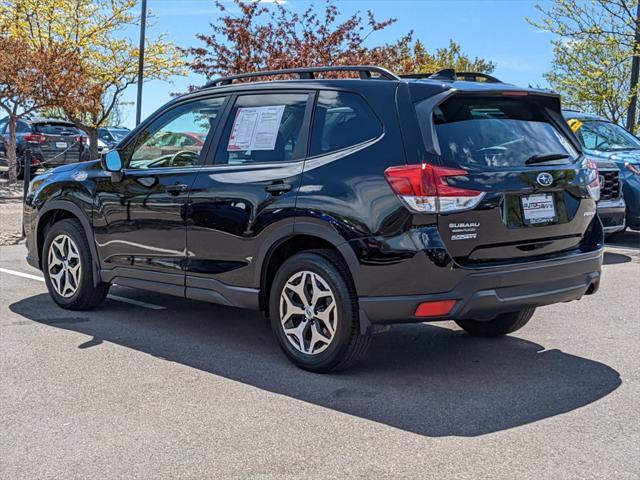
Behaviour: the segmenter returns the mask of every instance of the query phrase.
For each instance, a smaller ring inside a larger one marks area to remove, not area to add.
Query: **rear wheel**
[[[65,219],[54,224],[47,232],[43,248],[42,266],[46,284],[52,299],[63,308],[73,310],[87,310],[98,306],[105,298],[111,285],[103,283],[93,286],[91,251],[83,228],[77,220]]]
[[[492,320],[484,321],[468,319],[460,320],[456,320],[456,323],[468,333],[473,336],[480,337],[496,337],[506,335],[514,332],[518,330],[528,323],[536,309],[534,308],[529,308],[516,312],[510,312],[499,315]]]
[[[357,299],[350,275],[339,256],[330,250],[314,250],[297,254],[285,262],[276,274],[272,286],[269,305],[272,330],[285,354],[293,363],[302,368],[313,372],[324,373],[342,369],[354,364],[365,354],[371,338],[360,334]]]

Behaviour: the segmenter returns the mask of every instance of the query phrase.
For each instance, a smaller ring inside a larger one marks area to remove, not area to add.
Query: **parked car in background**
[[[24,226],[29,264],[42,270],[51,297],[61,307],[73,310],[94,308],[105,299],[111,283],[267,312],[280,347],[293,363],[310,371],[327,372],[350,365],[364,354],[372,335],[394,323],[454,320],[470,335],[487,338],[509,334],[525,326],[537,307],[579,299],[598,290],[603,254],[603,230],[595,212],[600,189],[596,164],[582,155],[580,145],[561,115],[559,95],[495,82],[458,81],[452,70],[423,79],[404,79],[376,66],[342,66],[256,73],[220,79],[176,99],[155,112],[100,161],[58,168],[33,180],[24,205]],[[248,83],[234,81],[285,74],[298,76],[297,80]],[[315,79],[329,71],[350,72],[360,79]]]
[[[16,128],[16,144],[18,163],[18,179],[23,177],[23,156],[26,150],[30,148],[32,157],[31,168],[35,170],[40,167],[48,168],[70,163],[74,163],[82,160],[82,154],[86,140],[82,133],[73,123],[58,119],[35,117],[24,117],[18,121]],[[0,120],[0,133],[6,142],[9,135],[8,128],[8,117]],[[0,142],[0,164],[7,165],[6,149],[5,142]]]
[[[104,146],[108,150],[112,149],[124,138],[130,133],[130,129],[123,127],[117,127],[112,126],[108,127],[98,128],[98,139]]]
[[[618,182],[622,183],[622,192],[625,204],[625,218],[626,226],[619,230],[623,230],[627,227],[636,230],[640,230],[640,140],[620,126],[602,117],[577,111],[566,110],[562,112],[573,131],[583,146],[585,153],[592,157],[598,162],[613,162],[620,171],[619,177],[616,181],[616,174],[607,169],[603,171],[605,178],[602,201],[609,199],[614,200],[616,190]]]

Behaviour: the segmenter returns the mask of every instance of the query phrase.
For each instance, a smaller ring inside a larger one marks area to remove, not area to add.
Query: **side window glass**
[[[581,129],[578,132],[582,139],[583,146],[588,149],[595,150],[599,142],[598,136],[596,132],[586,125],[583,125]]]
[[[171,167],[193,167],[201,164],[201,153],[207,137],[213,130],[218,119],[225,97],[217,97],[212,99],[202,100],[178,107],[164,115],[139,134],[130,152],[128,167],[130,169],[166,168]]]
[[[26,133],[30,131],[30,129],[28,125],[26,123],[22,122],[18,122],[16,126],[16,132],[19,133]]]
[[[302,129],[308,94],[256,94],[239,96],[228,118],[216,152],[215,164],[239,165],[253,162],[279,162],[288,161],[305,156],[301,149]]]
[[[311,155],[323,154],[342,149],[378,137],[383,131],[379,119],[361,96],[352,93],[331,91],[320,91],[314,116],[311,141]]]
[[[6,128],[8,123],[8,119],[4,118],[6,119],[0,120],[0,133],[4,133],[5,128]]]

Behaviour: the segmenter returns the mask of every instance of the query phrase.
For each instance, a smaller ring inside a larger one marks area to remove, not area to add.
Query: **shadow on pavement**
[[[332,375],[317,375],[300,370],[290,364],[280,352],[270,332],[268,323],[259,313],[165,297],[156,297],[171,307],[164,311],[143,312],[139,309],[110,301],[94,312],[74,313],[52,307],[48,295],[42,294],[11,304],[11,311],[41,324],[82,333],[90,337],[74,348],[82,348],[90,362],[92,351],[104,342],[110,342],[262,389],[425,436],[477,436],[522,425],[558,415],[588,405],[615,390],[621,382],[618,372],[604,364],[555,350],[545,350],[542,346],[513,336],[500,339],[475,339],[459,331],[425,324],[400,326],[388,333],[376,337],[366,358],[361,365],[346,372]]]
[[[629,256],[624,254],[616,253],[605,251],[604,255],[603,264],[606,265],[610,265],[626,263],[631,262],[632,258]]]
[[[617,233],[613,235],[610,239],[607,239],[606,244],[607,246],[611,246],[627,248],[633,248],[640,249],[640,231],[633,231],[628,229],[621,233]]]

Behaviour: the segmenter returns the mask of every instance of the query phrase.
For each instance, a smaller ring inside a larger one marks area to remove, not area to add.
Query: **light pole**
[[[140,123],[141,119],[142,87],[143,81],[144,59],[145,37],[147,6],[147,0],[142,0],[141,13],[139,54],[138,65],[137,93],[136,112],[136,126]]]
[[[640,47],[640,3],[639,1],[636,12],[635,27],[634,55],[632,59],[631,73],[630,86],[632,90],[632,93],[627,113],[627,128],[631,133],[635,133],[635,125],[637,105],[638,94],[637,90],[640,70],[640,58],[638,54],[638,50]]]

